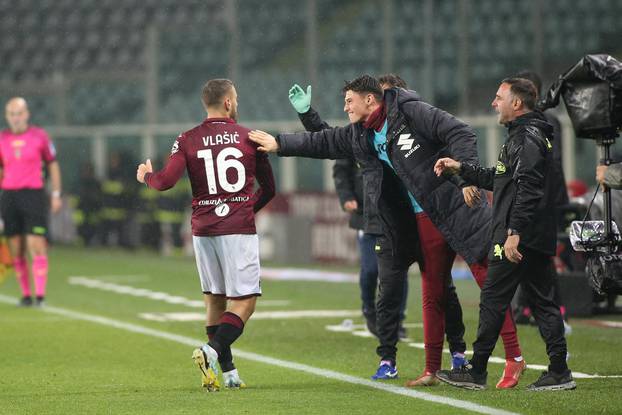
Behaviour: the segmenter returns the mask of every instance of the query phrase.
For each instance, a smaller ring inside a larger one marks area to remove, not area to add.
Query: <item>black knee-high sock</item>
[[[226,352],[228,348],[230,352],[230,345],[243,333],[244,324],[240,317],[233,313],[229,312],[224,312],[220,320],[219,326],[213,338],[207,343],[220,355]]]
[[[222,371],[227,372],[235,369],[235,366],[233,362],[233,358],[231,348],[227,347],[220,353],[218,360]],[[206,326],[206,333],[210,341],[213,339],[220,325],[214,325],[212,326]]]

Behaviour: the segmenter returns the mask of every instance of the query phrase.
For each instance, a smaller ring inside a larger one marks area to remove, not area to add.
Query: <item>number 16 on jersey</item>
[[[240,191],[244,186],[246,179],[246,174],[244,166],[238,159],[242,157],[243,153],[237,148],[233,147],[226,147],[217,154],[215,165],[214,162],[212,149],[198,150],[197,157],[203,159],[207,178],[209,194],[218,194],[217,182],[225,192],[232,193]],[[227,173],[228,169],[235,169],[237,173],[237,181],[233,183],[228,182]],[[216,179],[216,172],[217,176],[218,182]]]

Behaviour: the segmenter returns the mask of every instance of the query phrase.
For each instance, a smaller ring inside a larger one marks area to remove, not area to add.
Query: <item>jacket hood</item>
[[[416,91],[394,87],[384,90],[384,101],[387,108],[387,114],[388,118],[395,118],[400,107],[406,103],[412,101],[421,101],[421,97]]]
[[[525,114],[508,123],[507,126],[510,131],[518,127],[525,126],[533,126],[538,128],[542,130],[548,138],[552,138],[553,136],[554,127],[550,124],[542,112],[536,110]]]

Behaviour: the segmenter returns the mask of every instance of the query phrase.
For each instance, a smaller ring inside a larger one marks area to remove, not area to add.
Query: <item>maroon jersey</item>
[[[249,129],[237,124],[234,120],[226,118],[207,118],[202,124],[180,135],[173,145],[170,157],[163,170],[145,175],[147,185],[158,190],[165,190],[173,187],[187,169],[193,193],[192,210],[192,233],[196,236],[210,236],[232,234],[256,234],[254,213],[266,205],[274,195],[274,177],[266,154],[257,151],[257,145],[248,139]],[[259,185],[258,191],[254,191],[255,178]]]

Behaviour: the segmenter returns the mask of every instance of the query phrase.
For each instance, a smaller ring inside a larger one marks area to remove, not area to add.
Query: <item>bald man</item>
[[[47,133],[41,128],[29,125],[30,115],[26,101],[19,96],[8,100],[5,109],[5,115],[9,128],[0,132],[0,187],[3,191],[0,201],[0,212],[4,225],[4,233],[8,238],[17,278],[22,291],[20,306],[33,306],[33,300],[31,291],[27,255],[30,255],[36,300],[35,305],[43,307],[48,273],[47,243],[48,221],[48,202],[44,187],[43,162],[47,165],[52,189],[50,206],[53,213],[58,212],[62,206],[61,195],[61,177],[54,147]]]

